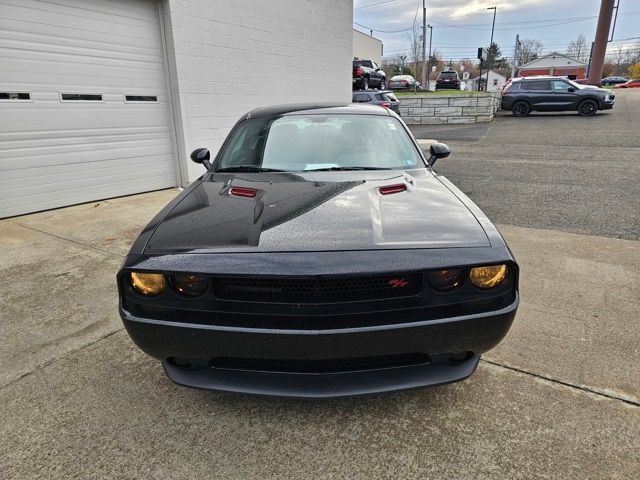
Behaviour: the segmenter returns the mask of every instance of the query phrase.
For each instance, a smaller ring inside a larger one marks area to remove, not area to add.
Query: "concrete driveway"
[[[489,157],[496,145],[491,136],[503,137],[511,119],[503,118],[474,140],[450,140],[455,153],[465,147],[479,153],[476,160],[442,163],[450,176],[496,219],[514,218],[498,225],[521,264],[522,304],[511,332],[500,346],[485,355],[474,377],[459,384],[392,395],[318,402],[268,399],[189,390],[170,384],[158,363],[144,355],[131,343],[118,318],[115,274],[128,247],[147,220],[177,193],[170,190],[100,202],[0,221],[0,404],[0,478],[445,478],[637,478],[640,474],[640,242],[616,234],[614,223],[605,231],[575,231],[571,224],[544,224],[545,212],[511,196],[508,203],[493,201],[490,192],[508,191],[505,175],[517,165],[534,182],[539,171],[537,163],[526,169],[506,140],[502,156]],[[466,177],[482,160],[483,174],[495,178],[473,191],[473,178]],[[574,190],[568,190],[566,208],[552,206],[571,218]],[[631,142],[620,158],[639,153],[640,145]],[[542,121],[536,128],[542,139],[553,136]],[[572,117],[566,125],[577,131],[581,119]],[[578,142],[587,149],[593,134]],[[613,206],[612,193],[602,193]],[[516,183],[527,182],[523,172]],[[519,211],[511,218],[510,206]],[[567,156],[575,161],[580,152]]]

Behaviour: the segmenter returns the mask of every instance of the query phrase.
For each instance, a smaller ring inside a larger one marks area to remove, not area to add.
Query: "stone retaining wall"
[[[409,125],[430,124],[452,124],[486,122],[491,121],[500,105],[501,93],[490,93],[485,95],[471,94],[455,95],[449,96],[439,95],[408,97],[400,97],[400,113],[405,123]]]

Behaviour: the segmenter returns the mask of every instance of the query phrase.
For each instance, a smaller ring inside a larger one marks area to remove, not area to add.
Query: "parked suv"
[[[382,90],[386,89],[386,74],[376,63],[371,60],[354,60],[353,64],[352,87],[364,90],[368,90],[371,86]]]
[[[452,70],[448,71],[441,71],[436,80],[436,89],[460,89],[460,80],[457,72]]]
[[[399,102],[392,91],[368,91],[364,92],[359,91],[352,94],[352,103],[368,103],[374,105],[378,105],[389,109],[400,115],[399,106]]]
[[[501,108],[507,110],[511,110],[514,116],[520,117],[529,115],[530,111],[576,111],[583,116],[595,115],[598,110],[612,109],[615,101],[615,96],[610,90],[583,86],[562,77],[524,77],[516,80],[506,86],[502,93]]]

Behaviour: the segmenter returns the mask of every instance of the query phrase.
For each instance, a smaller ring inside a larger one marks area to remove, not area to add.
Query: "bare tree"
[[[624,66],[632,61],[630,49],[627,48],[621,45],[614,49],[609,56],[615,66],[615,74],[623,74],[625,69]]]
[[[407,37],[409,41],[409,58],[411,63],[413,63],[413,69],[417,79],[421,78],[422,64],[421,66],[422,46],[422,39],[421,26],[417,20],[417,16],[416,16],[411,27],[407,32]]]
[[[574,58],[581,61],[588,61],[588,51],[587,47],[586,38],[584,34],[580,33],[576,39],[569,42],[567,49],[567,56]]]
[[[629,48],[629,59],[628,57],[629,62],[633,64],[640,63],[640,40],[636,40],[634,44],[634,45]]]
[[[543,48],[543,44],[539,40],[531,39],[523,39],[520,43],[519,53],[518,66],[521,66],[532,61],[536,59],[541,55]]]

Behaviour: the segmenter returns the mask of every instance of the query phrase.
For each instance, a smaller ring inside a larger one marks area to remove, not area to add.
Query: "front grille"
[[[386,368],[403,367],[430,363],[430,357],[426,354],[418,353],[338,359],[311,360],[307,359],[275,359],[220,357],[212,358],[209,367],[219,369],[243,370],[265,372],[296,373],[310,373],[321,374],[372,370]]]
[[[417,295],[422,289],[422,274],[389,274],[376,276],[299,278],[261,277],[248,278],[220,277],[213,280],[214,297],[223,300],[227,300],[270,303],[334,303],[358,301],[391,299]]]

